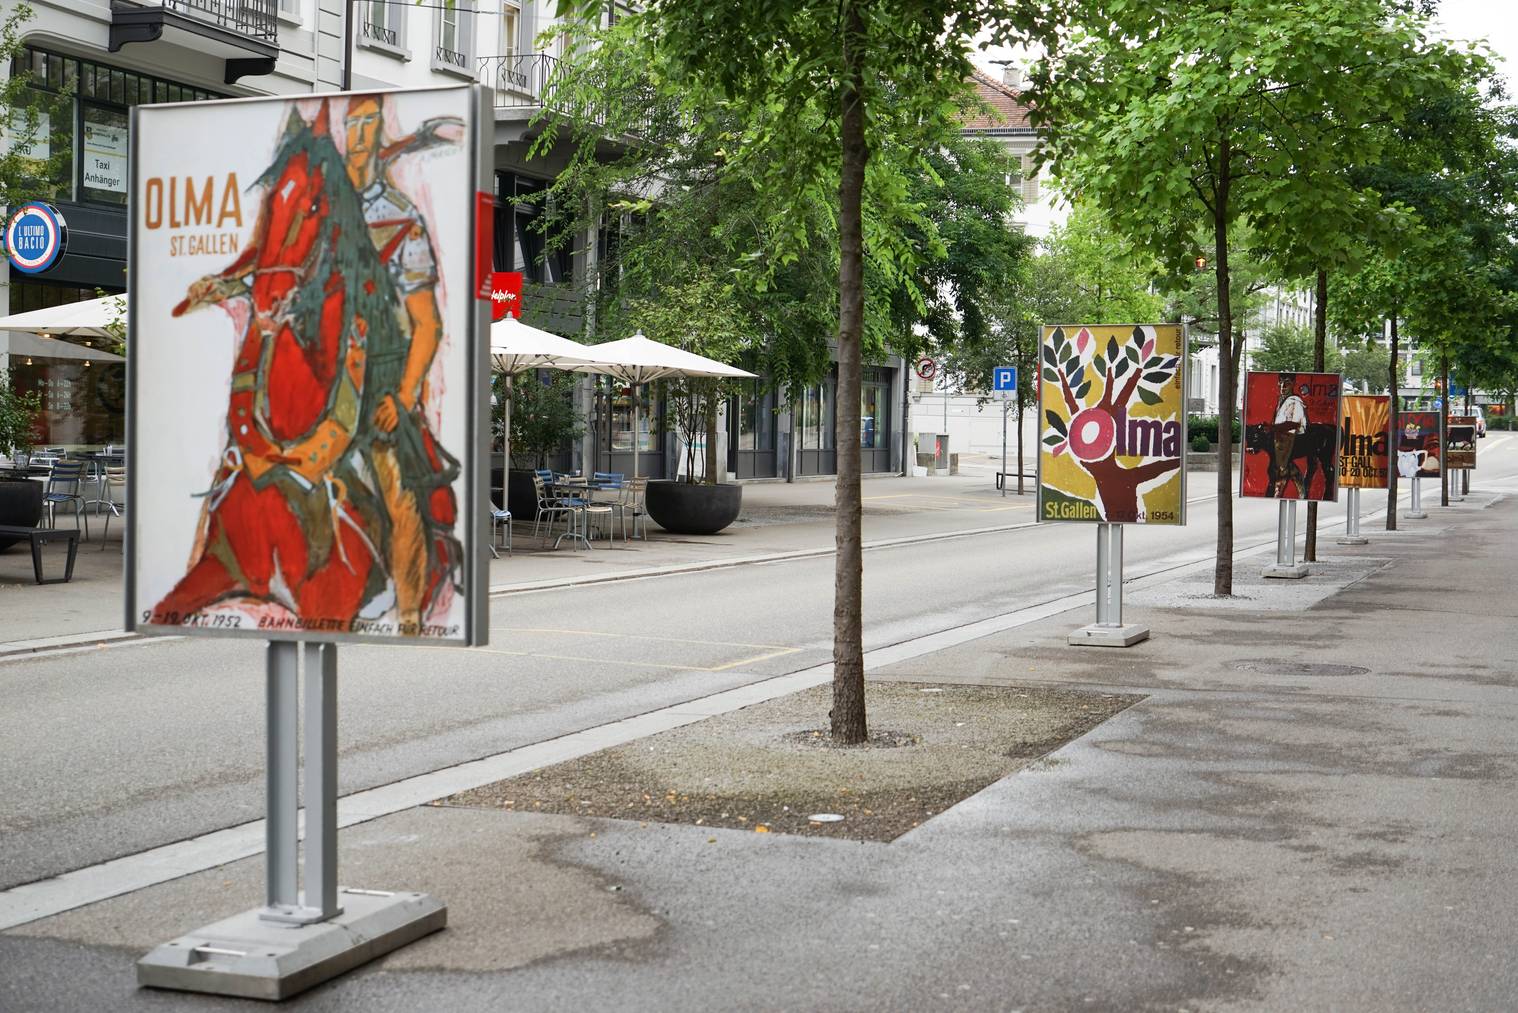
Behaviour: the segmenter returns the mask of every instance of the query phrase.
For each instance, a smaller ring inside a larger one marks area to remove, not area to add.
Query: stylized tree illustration
[[[1045,419],[1051,432],[1041,440],[1056,458],[1068,450],[1078,465],[1094,479],[1104,518],[1112,522],[1133,521],[1139,516],[1139,488],[1180,467],[1180,457],[1126,467],[1116,461],[1120,445],[1132,455],[1136,449],[1126,411],[1135,395],[1146,405],[1157,405],[1164,399],[1157,389],[1174,378],[1181,357],[1155,355],[1155,339],[1136,326],[1129,341],[1120,345],[1114,336],[1101,351],[1089,330],[1082,327],[1072,343],[1062,328],[1056,328],[1042,348],[1042,377],[1047,383],[1058,383],[1069,422],[1053,409],[1045,407]],[[1092,406],[1084,403],[1095,382],[1102,382],[1100,399]]]

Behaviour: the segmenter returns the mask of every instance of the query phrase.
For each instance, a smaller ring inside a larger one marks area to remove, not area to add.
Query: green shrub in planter
[[[1205,435],[1197,434],[1191,439],[1191,450],[1196,452],[1203,453],[1210,452],[1211,448],[1211,443]]]

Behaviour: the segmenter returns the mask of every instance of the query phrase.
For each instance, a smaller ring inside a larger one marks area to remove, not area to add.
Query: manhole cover
[[[1309,663],[1278,659],[1251,659],[1231,663],[1230,667],[1237,670],[1264,674],[1279,675],[1317,676],[1323,677],[1360,675],[1369,673],[1369,669],[1357,666]]]

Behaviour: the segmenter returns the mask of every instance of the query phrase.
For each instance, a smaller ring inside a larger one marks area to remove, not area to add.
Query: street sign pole
[[[1002,463],[1001,467],[1002,477],[1000,484],[1003,499],[1007,494],[1007,434],[1008,412],[1008,402],[1003,398],[1002,405],[1003,424],[1002,431]]]
[[[1067,642],[1074,646],[1128,647],[1148,639],[1150,634],[1149,627],[1136,624],[1124,624],[1122,605],[1123,565],[1123,524],[1102,522],[1097,525],[1096,602],[1096,622],[1071,632]]]
[[[1295,556],[1296,544],[1297,499],[1288,500],[1282,499],[1279,505],[1277,552],[1275,562],[1265,569],[1263,575],[1267,578],[1290,579],[1299,579],[1308,576],[1308,567],[1303,563],[1298,563]]]

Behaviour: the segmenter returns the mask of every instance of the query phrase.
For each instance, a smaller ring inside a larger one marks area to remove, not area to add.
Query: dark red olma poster
[[[1342,378],[1339,374],[1298,372],[1247,372],[1243,408],[1242,496],[1330,501],[1337,499]]]

